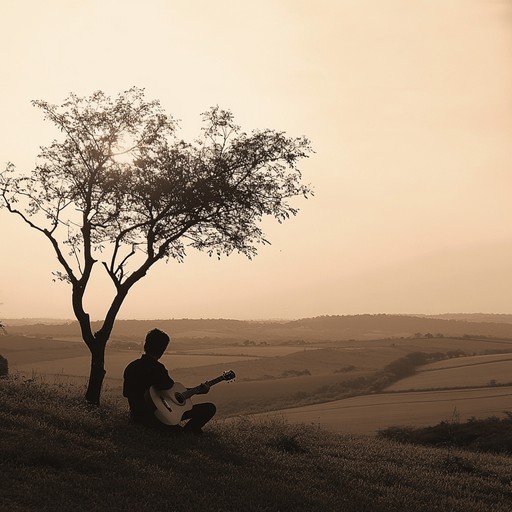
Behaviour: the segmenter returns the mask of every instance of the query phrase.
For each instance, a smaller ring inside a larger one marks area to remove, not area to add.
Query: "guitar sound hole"
[[[181,393],[176,393],[175,395],[175,399],[177,404],[182,405],[185,403],[185,399]]]

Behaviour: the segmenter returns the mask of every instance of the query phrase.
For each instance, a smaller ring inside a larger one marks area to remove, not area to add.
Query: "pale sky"
[[[296,201],[300,214],[282,225],[269,221],[263,225],[272,245],[264,247],[253,261],[235,254],[218,262],[192,250],[184,264],[160,262],[130,293],[119,318],[297,318],[328,314],[482,312],[512,312],[512,0],[178,0],[4,0],[0,3],[2,83],[0,133],[0,165],[12,160],[21,171],[32,169],[39,146],[48,144],[58,134],[29,103],[33,98],[59,103],[71,92],[86,96],[99,89],[113,95],[132,86],[145,87],[147,99],[159,99],[168,112],[181,120],[181,135],[190,141],[200,132],[200,113],[214,105],[230,109],[243,129],[268,128],[285,131],[291,136],[307,135],[317,152],[301,166],[305,181],[315,188],[315,198]],[[0,317],[73,317],[68,285],[52,282],[51,272],[59,268],[46,239],[0,209]],[[88,296],[88,308],[94,320],[102,318],[111,293],[98,265],[98,285]]]

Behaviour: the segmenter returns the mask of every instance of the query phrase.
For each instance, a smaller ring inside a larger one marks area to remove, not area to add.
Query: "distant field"
[[[510,383],[512,379],[512,353],[451,358],[421,367],[416,375],[399,381],[385,390],[394,391],[465,387],[477,389],[381,394],[368,395],[268,413],[272,415],[284,416],[289,421],[318,424],[335,432],[342,432],[372,434],[379,429],[395,425],[426,426],[454,418],[462,421],[471,417],[486,417],[492,415],[502,415],[504,410],[512,410],[512,387],[497,387],[478,388],[489,385],[490,381],[498,383]]]
[[[176,343],[163,360],[173,377],[187,385],[193,385],[216,376],[228,369],[236,370],[237,378],[234,384],[222,383],[214,387],[208,397],[218,405],[220,415],[236,415],[287,407],[301,400],[305,403],[330,396],[319,388],[335,386],[345,381],[374,374],[390,363],[413,352],[465,353],[469,357],[448,359],[424,367],[413,377],[396,383],[391,389],[481,386],[502,379],[512,380],[512,342],[508,340],[447,338],[425,339],[391,339],[360,341],[322,341],[300,345],[233,345],[229,342],[201,340]],[[451,417],[455,407],[467,416],[485,414],[486,409],[495,413],[512,408],[510,388],[489,388],[485,390],[467,390],[469,395],[434,393],[410,393],[371,395],[283,411],[294,421],[319,422],[331,430],[368,433],[392,424],[431,424]],[[90,355],[84,344],[75,341],[12,335],[0,337],[0,354],[8,358],[10,371],[19,370],[30,376],[34,372],[49,381],[64,382],[68,379],[78,382],[85,381],[89,372]],[[141,356],[139,350],[121,350],[109,344],[106,355],[106,374],[105,388],[113,398],[125,402],[121,394],[123,370],[130,361]],[[292,372],[305,373],[295,377]],[[510,354],[495,354],[509,350]]]
[[[512,361],[512,356],[511,352],[506,354],[498,354],[484,355],[460,357],[443,360],[428,364],[418,369],[419,372],[444,369],[455,368],[463,366],[466,366],[482,364],[487,364],[492,362],[505,361]]]
[[[205,354],[234,356],[243,355],[255,357],[274,357],[285,356],[290,354],[312,350],[317,350],[321,347],[315,346],[308,347],[306,346],[303,347],[295,345],[289,346],[270,345],[268,346],[238,346],[218,347],[194,349],[188,349],[185,351],[189,354]]]
[[[357,350],[341,348],[319,348],[312,350],[299,349],[295,346],[295,351],[286,355],[241,359],[230,363],[237,374],[239,382],[256,380],[265,381],[271,379],[280,380],[287,372],[294,371],[303,372],[307,370],[311,376],[329,376],[329,381],[343,380],[349,377],[357,377],[361,372],[365,374],[378,369],[396,358],[401,356],[401,352],[388,348],[377,349],[373,348]],[[229,356],[223,356],[224,361],[202,367],[195,367],[186,371],[193,376],[216,374],[226,369],[227,365],[225,361],[229,361]],[[301,386],[297,386],[296,393],[302,390]]]
[[[444,420],[457,420],[464,421],[472,417],[502,416],[504,410],[512,410],[512,387],[426,392],[416,392],[393,394],[377,394],[357,397],[320,404],[277,411],[256,416],[271,416],[284,417],[287,421],[318,425],[333,432],[360,434],[373,434],[380,429],[396,425],[426,426],[436,424]]]
[[[90,367],[90,356],[81,356],[71,358],[36,362],[18,365],[12,368],[28,374],[32,372],[43,374],[64,374],[74,376],[88,376]],[[245,356],[237,356],[183,355],[172,354],[164,356],[162,360],[165,364],[168,358],[167,367],[171,373],[173,369],[198,367],[218,363],[229,364],[235,361],[244,361],[252,358]],[[122,352],[107,355],[105,364],[108,377],[116,379],[121,379],[124,370],[128,363],[141,355],[128,352]]]
[[[385,391],[400,391],[445,388],[470,387],[477,387],[489,385],[492,381],[497,384],[512,384],[512,354],[503,355],[490,355],[455,358],[426,365],[417,370],[417,374],[399,381],[388,387]]]

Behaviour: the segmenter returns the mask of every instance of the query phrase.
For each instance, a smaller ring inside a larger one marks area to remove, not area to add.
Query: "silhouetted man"
[[[147,391],[152,386],[159,390],[166,390],[173,387],[174,381],[163,364],[158,361],[167,349],[170,339],[166,333],[158,329],[153,329],[147,333],[144,346],[145,353],[138,359],[130,363],[124,371],[123,395],[128,399],[131,419],[136,423],[159,429],[175,432],[183,431],[198,434],[202,433],[202,427],[215,415],[216,409],[215,405],[211,403],[202,403],[193,405],[192,409],[183,413],[182,420],[189,420],[184,427],[166,425],[158,420],[155,416],[145,397]],[[209,385],[204,383],[200,385],[203,389],[199,394],[209,393]]]

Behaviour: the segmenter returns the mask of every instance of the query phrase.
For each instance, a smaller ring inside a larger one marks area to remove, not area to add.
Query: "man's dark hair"
[[[144,350],[146,353],[154,356],[158,358],[162,356],[166,349],[170,341],[170,337],[164,332],[160,330],[155,328],[148,332],[145,339]]]

